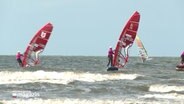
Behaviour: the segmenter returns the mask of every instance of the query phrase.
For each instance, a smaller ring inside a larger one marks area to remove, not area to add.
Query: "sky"
[[[139,29],[138,30],[138,34],[144,45],[150,57],[151,56],[173,56],[179,57],[184,49],[184,32],[183,34],[184,26],[184,0],[0,0],[0,14],[1,12],[0,21],[0,55],[15,55],[19,49],[22,52],[24,52],[28,44],[37,31],[42,27],[49,22],[53,24],[54,28],[52,34],[48,43],[42,55],[51,55],[74,56],[106,56],[109,46],[115,48],[116,44],[121,32],[128,20],[136,10],[141,14]],[[130,56],[138,56],[138,49],[135,43],[130,49]]]

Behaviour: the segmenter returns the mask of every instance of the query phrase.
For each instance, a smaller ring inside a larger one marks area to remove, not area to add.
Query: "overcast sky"
[[[184,26],[184,0],[0,0],[0,14],[1,12],[0,21],[0,55],[14,55],[19,50],[22,52],[24,52],[28,44],[36,32],[42,27],[50,21],[54,27],[53,32],[47,45],[43,53],[45,55],[68,55],[73,56],[73,55],[96,56],[107,56],[107,51],[109,46],[113,46],[114,49],[117,41],[123,28],[128,20],[135,11],[139,12],[141,16],[140,21],[140,25],[138,30],[138,34],[148,52],[149,56],[179,56],[184,49],[184,32],[183,34]],[[130,55],[134,56],[138,56],[138,50],[135,43],[130,50]]]

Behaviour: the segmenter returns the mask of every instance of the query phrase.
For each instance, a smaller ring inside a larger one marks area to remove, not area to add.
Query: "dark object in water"
[[[113,66],[112,66],[108,68],[107,71],[118,71],[118,68]]]
[[[176,68],[177,71],[184,71],[184,64],[179,64],[181,65],[177,65]]]

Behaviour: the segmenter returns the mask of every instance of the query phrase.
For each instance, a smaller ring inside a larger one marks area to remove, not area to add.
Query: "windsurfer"
[[[179,63],[176,67],[176,69],[179,71],[182,69],[183,72],[184,64],[184,50],[183,52],[180,57],[181,57],[180,65]]]
[[[110,66],[108,65],[113,66],[113,55],[114,53],[112,47],[110,46],[108,53],[108,62],[107,66]]]
[[[183,53],[181,55],[181,64],[184,64],[184,50]]]
[[[23,57],[23,53],[22,55],[20,52],[19,50],[16,55],[16,59],[19,64],[19,66],[23,67],[21,66],[23,66],[21,58]]]

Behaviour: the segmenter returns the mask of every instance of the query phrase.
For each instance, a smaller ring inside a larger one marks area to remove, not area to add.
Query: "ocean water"
[[[166,104],[184,104],[184,71],[176,71],[175,67],[179,61],[179,57],[153,57],[153,59],[145,63],[141,63],[140,57],[131,57],[126,67],[115,72],[107,72],[106,70],[107,58],[103,56],[49,56],[42,56],[41,59],[42,60],[41,65],[25,69],[19,68],[14,56],[0,56],[0,102],[7,104],[125,104]]]

